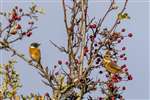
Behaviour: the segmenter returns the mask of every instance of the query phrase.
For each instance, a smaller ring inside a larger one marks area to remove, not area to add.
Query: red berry
[[[15,6],[15,9],[18,9],[18,6]]]
[[[115,97],[113,96],[112,95],[111,100],[115,100]]]
[[[127,57],[124,57],[124,60],[127,60]]]
[[[133,80],[133,79],[132,75],[129,75],[128,78],[128,80]]]
[[[120,31],[125,32],[125,29],[124,28]]]
[[[122,47],[122,50],[126,50],[126,47]]]
[[[122,86],[122,90],[126,90],[126,89],[125,85],[123,88]]]
[[[59,72],[55,72],[56,77],[58,74],[59,76]]]
[[[69,64],[67,60],[65,63],[67,66]]]
[[[84,47],[84,53],[87,53],[89,51],[88,48],[89,47]]]
[[[118,79],[117,78],[113,78],[112,81],[117,83],[118,81]]]
[[[109,83],[106,85],[110,88],[112,88],[114,86],[110,83]]]
[[[61,65],[62,63],[62,61],[60,60],[58,60],[58,64]]]
[[[127,68],[126,64],[125,64],[121,66],[121,69],[125,68],[126,66]]]
[[[49,95],[49,93],[45,93],[46,98],[47,97],[51,97]]]
[[[97,27],[97,25],[96,24],[93,24],[89,25],[89,28],[93,28],[92,29]]]
[[[54,64],[54,68],[57,68],[56,64],[55,66]]]
[[[106,75],[107,79],[109,76],[110,75]]]
[[[27,37],[30,37],[32,34],[31,30],[30,32],[27,32]]]
[[[123,38],[125,37],[121,36],[121,40],[125,39]]]
[[[22,12],[22,9],[20,7],[19,12]]]
[[[94,44],[95,47],[97,47],[97,44]]]
[[[102,60],[99,58],[97,58],[97,61],[100,62]]]
[[[11,19],[13,21],[17,20],[16,19],[16,15],[14,14],[12,14]]]
[[[118,78],[120,82],[122,79],[123,78],[119,76]]]
[[[126,67],[125,69],[126,73],[128,70]]]
[[[99,97],[99,100],[103,100],[103,98],[101,97]]]
[[[129,32],[128,37],[132,37],[133,35],[134,34],[130,33]]]
[[[122,98],[124,97],[120,95],[119,98],[121,100],[125,100]]]
[[[22,35],[26,35],[26,32],[23,32]]]
[[[104,71],[99,71],[100,74],[104,73],[102,72]]]
[[[125,56],[122,54],[121,53],[120,58],[123,58]]]
[[[118,62],[116,61],[112,61],[112,63],[116,64]]]
[[[20,19],[21,21],[21,16],[15,16],[14,19],[19,21]]]
[[[121,40],[118,40],[118,43],[121,43]]]

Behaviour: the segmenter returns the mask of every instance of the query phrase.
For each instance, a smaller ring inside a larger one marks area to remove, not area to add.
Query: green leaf
[[[118,19],[121,20],[131,19],[130,18],[130,16],[129,18],[128,13],[119,13],[118,15]]]

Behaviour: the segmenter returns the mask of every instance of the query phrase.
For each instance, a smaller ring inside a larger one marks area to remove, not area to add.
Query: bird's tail
[[[40,60],[37,62],[37,67],[39,68],[43,68],[43,67]]]

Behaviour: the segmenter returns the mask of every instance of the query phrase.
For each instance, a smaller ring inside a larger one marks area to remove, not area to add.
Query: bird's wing
[[[115,70],[116,73],[122,72],[122,70],[117,64],[112,61],[110,65],[110,67],[114,70]]]
[[[121,68],[115,63],[113,61],[104,59],[103,62],[104,66],[108,72],[113,73],[118,73],[122,72]]]

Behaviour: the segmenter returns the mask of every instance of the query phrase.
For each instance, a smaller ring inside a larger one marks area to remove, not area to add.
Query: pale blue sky
[[[124,84],[127,86],[127,90],[124,92],[124,96],[125,96],[127,100],[149,100],[148,97],[149,93],[148,92],[149,87],[148,83],[149,79],[149,68],[148,49],[149,45],[148,41],[149,33],[148,27],[149,29],[148,21],[149,23],[149,15],[148,17],[149,12],[148,8],[149,6],[149,2],[145,0],[129,0],[129,1],[126,12],[127,11],[131,17],[131,20],[123,22],[119,28],[123,28],[123,27],[127,29],[127,32],[133,32],[134,36],[133,39],[125,39],[124,43],[127,47],[127,51],[128,59],[127,63],[129,67],[129,72],[133,74],[134,80],[126,83]],[[27,55],[28,55],[28,47],[31,42],[41,42],[42,62],[43,64],[48,66],[51,67],[55,64],[56,64],[58,59],[65,59],[65,55],[61,53],[55,48],[54,47],[49,45],[49,38],[58,44],[63,45],[67,44],[66,43],[66,36],[64,24],[63,19],[63,13],[62,6],[60,2],[62,0],[36,0],[35,4],[36,3],[42,7],[44,7],[46,11],[46,14],[41,16],[38,23],[37,22],[38,28],[39,29],[34,30],[32,38],[28,38],[21,42],[16,43],[12,46],[15,48],[19,51]],[[17,57],[13,57],[20,61],[15,67],[17,71],[18,71],[21,77],[21,81],[23,85],[24,86],[20,89],[19,94],[28,94],[32,92],[38,93],[44,93],[50,90],[50,89],[45,86],[40,80],[41,80],[41,78],[37,71],[30,66],[28,66],[25,62],[21,60]],[[96,18],[98,18],[102,16],[105,12],[110,2],[103,2],[106,0],[89,0],[89,15],[92,17],[96,16]],[[25,9],[29,7],[32,3],[26,0],[0,0],[2,10],[9,10],[16,5],[18,5]],[[10,58],[10,54],[6,53],[8,52],[1,51],[1,63],[3,63],[7,62],[8,58]],[[114,20],[112,18],[113,15],[110,14],[106,20],[107,20],[103,26],[107,26],[111,25]],[[118,3],[120,7],[123,3],[122,2],[118,2]],[[119,1],[124,1],[122,0],[116,0]]]

